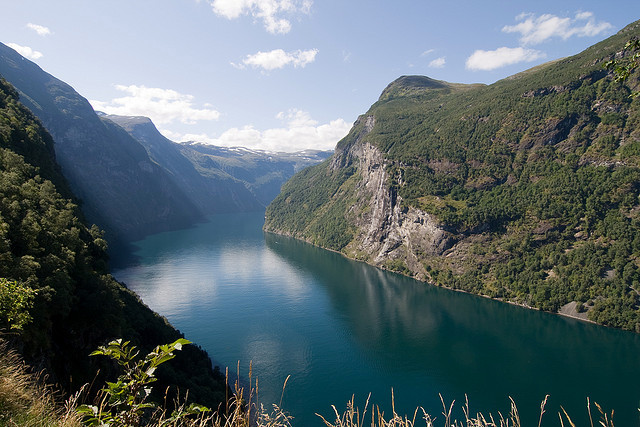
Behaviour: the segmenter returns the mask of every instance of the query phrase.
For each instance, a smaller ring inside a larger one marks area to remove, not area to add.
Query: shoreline
[[[323,247],[315,244],[306,239],[296,237],[290,233],[280,232],[263,228],[263,232],[290,238],[307,243],[315,247],[339,254],[345,258],[354,261],[363,263],[386,272],[390,272],[414,279],[427,285],[476,296],[509,304],[531,310],[550,314],[572,319],[591,324],[606,327],[612,327],[606,325],[600,324],[587,318],[588,311],[579,314],[575,309],[577,302],[572,301],[564,305],[557,312],[546,311],[520,303],[499,298],[494,298],[487,295],[473,293],[465,290],[450,288],[452,287],[438,285],[425,280],[420,279],[414,276],[387,269],[362,260],[350,257],[343,252]]]

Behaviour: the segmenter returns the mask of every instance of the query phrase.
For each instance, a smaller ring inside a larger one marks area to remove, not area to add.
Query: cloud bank
[[[6,45],[18,52],[21,55],[27,58],[32,60],[36,60],[42,57],[43,55],[41,52],[33,50],[33,49],[27,46],[24,46],[13,43],[6,43]]]
[[[515,48],[502,47],[491,51],[477,50],[466,60],[466,68],[472,70],[480,70],[487,71],[522,62],[531,62],[546,56],[545,53],[537,50],[527,49],[521,47]]]
[[[287,34],[291,29],[291,22],[288,16],[296,14],[309,14],[312,4],[312,0],[208,0],[213,10],[217,15],[222,16],[228,19],[235,19],[243,15],[249,15],[257,19],[262,21],[265,28],[269,33],[276,34]]]
[[[217,138],[211,137],[205,134],[178,134],[170,131],[162,130],[163,134],[170,139],[183,142],[194,141],[219,146],[233,147],[238,146],[255,149],[278,152],[293,152],[308,149],[331,150],[335,148],[336,143],[346,135],[352,127],[352,123],[348,123],[342,119],[337,119],[321,125],[315,120],[313,120],[308,112],[293,109],[286,112],[280,112],[276,117],[284,122],[284,127],[261,130],[255,128],[251,125],[247,125],[240,128],[235,127],[225,131]]]
[[[611,29],[612,25],[607,22],[596,22],[593,12],[577,12],[574,18],[556,16],[551,14],[544,14],[539,16],[529,13],[522,13],[516,17],[517,24],[504,26],[501,30],[506,33],[520,33],[519,41],[521,46],[513,48],[503,47],[493,50],[477,50],[466,60],[466,69],[488,71],[522,62],[531,62],[546,57],[545,53],[539,50],[532,49],[528,46],[537,45],[555,38],[566,40],[575,36],[579,37],[596,36]]]
[[[267,52],[259,52],[255,54],[249,55],[242,61],[242,64],[231,64],[239,68],[244,68],[247,66],[251,66],[255,68],[261,68],[267,71],[276,69],[280,69],[288,65],[292,65],[296,68],[300,67],[304,67],[308,64],[315,61],[319,49],[312,49],[303,51],[299,50],[291,52],[286,52],[281,49],[277,49]]]
[[[549,14],[544,14],[537,17],[533,14],[522,14],[515,18],[519,23],[515,25],[503,27],[502,31],[508,33],[521,33],[520,42],[524,45],[533,45],[542,43],[553,38],[560,38],[564,40],[574,36],[580,37],[595,36],[611,29],[612,25],[607,22],[596,22],[592,12],[579,12],[572,18],[563,18]]]
[[[199,121],[209,121],[219,119],[220,113],[205,104],[204,108],[198,108],[194,106],[192,95],[181,94],[174,90],[132,85],[128,86],[116,85],[117,90],[127,93],[129,95],[106,102],[94,100],[90,101],[94,109],[109,114],[129,116],[147,116],[156,124],[165,124],[177,121],[186,124],[194,124]]]

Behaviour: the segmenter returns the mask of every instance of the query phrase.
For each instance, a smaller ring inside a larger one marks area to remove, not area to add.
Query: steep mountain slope
[[[181,335],[163,319],[148,308],[136,296],[113,278],[107,271],[106,244],[98,227],[88,228],[82,220],[79,208],[68,196],[71,191],[55,161],[53,140],[32,113],[18,101],[18,92],[0,78],[0,277],[15,281],[37,290],[33,308],[29,311],[33,319],[20,334],[2,332],[2,338],[9,341],[37,371],[45,369],[49,380],[62,386],[67,392],[75,392],[84,384],[93,381],[99,368],[101,372],[100,382],[114,367],[88,355],[98,346],[113,338],[121,337],[148,351],[156,345],[174,341]],[[190,398],[215,406],[226,399],[224,378],[213,370],[207,354],[194,346],[189,346],[161,374],[163,391],[169,384],[191,390]]]
[[[221,174],[208,176],[203,176],[182,153],[180,146],[162,135],[148,117],[133,117],[105,115],[103,117],[115,123],[123,128],[145,148],[149,156],[154,162],[165,170],[180,190],[198,210],[202,216],[223,212],[253,211],[263,209],[264,205],[260,204],[249,190],[242,183],[230,176]]]
[[[294,175],[267,210],[266,230],[298,237],[374,265],[407,274],[432,283],[550,311],[569,311],[603,324],[640,331],[639,299],[640,219],[640,102],[628,95],[639,87],[637,73],[623,85],[612,80],[602,64],[622,52],[625,41],[640,34],[638,21],[612,37],[572,57],[543,65],[488,86],[452,84],[418,76],[404,76],[389,85],[367,113],[360,117],[347,137],[340,142],[332,159]]]
[[[134,240],[150,233],[190,224],[201,218],[195,206],[184,196],[168,174],[148,157],[145,148],[113,122],[100,119],[95,113],[89,103],[67,84],[50,75],[6,46],[0,43],[0,74],[18,89],[23,103],[37,115],[54,139],[57,159],[75,195],[83,201],[83,210],[89,221],[97,224],[106,230],[109,237],[124,240]]]
[[[195,144],[177,144],[162,136],[149,119],[142,117],[125,117],[96,114],[86,99],[79,95],[72,87],[50,75],[5,45],[0,44],[0,74],[16,87],[24,104],[41,120],[54,139],[57,159],[74,193],[81,201],[83,211],[88,220],[104,229],[112,247],[121,248],[125,244],[152,233],[188,226],[212,214],[226,212],[241,212],[261,210],[277,195],[282,184],[300,168],[318,162],[328,156],[328,152],[277,154],[238,149],[228,149]]]
[[[315,151],[296,153],[271,153],[240,148],[229,148],[193,143],[178,144],[161,135],[149,118],[143,117],[133,117],[105,115],[102,116],[116,123],[125,129],[145,147],[151,159],[168,171],[181,189],[204,215],[221,212],[261,210],[274,199],[279,192],[282,184],[298,170],[327,158],[331,152]]]
[[[181,144],[181,151],[194,165],[197,170],[205,176],[222,174],[231,176],[235,179],[242,182],[263,206],[267,206],[279,193],[282,185],[298,171],[327,159],[333,153],[329,151],[309,150],[291,153],[275,153],[238,147],[230,148],[194,143],[188,144]]]

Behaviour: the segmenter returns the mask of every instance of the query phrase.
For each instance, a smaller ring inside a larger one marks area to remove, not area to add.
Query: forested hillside
[[[11,307],[0,306],[0,335],[21,353],[36,370],[45,369],[50,381],[60,384],[66,391],[77,391],[83,384],[93,381],[99,367],[103,376],[108,376],[113,367],[87,355],[108,340],[119,337],[130,340],[147,351],[157,345],[175,340],[181,335],[163,319],[148,308],[133,294],[109,274],[105,250],[107,245],[96,225],[88,228],[55,159],[53,140],[33,114],[19,102],[17,91],[0,78],[0,274],[3,298],[7,296],[7,283],[17,283],[23,288],[36,290],[29,314],[32,319],[18,332],[9,329],[12,323],[4,310]],[[213,370],[206,353],[193,346],[189,346],[176,357],[176,363],[162,370],[160,391],[170,384],[180,387],[183,393],[189,387],[192,399],[216,407],[225,397],[224,378]]]
[[[640,34],[640,25],[637,21],[612,37],[572,57],[548,63],[490,85],[459,85],[418,76],[402,77],[389,85],[375,104],[356,123],[348,136],[339,143],[333,158],[294,177],[267,210],[266,230],[291,235],[370,263],[440,285],[554,312],[568,312],[604,324],[640,332],[640,272],[640,100],[629,95],[640,87],[637,70],[624,83],[616,82],[604,66],[611,58],[625,59],[624,43]]]

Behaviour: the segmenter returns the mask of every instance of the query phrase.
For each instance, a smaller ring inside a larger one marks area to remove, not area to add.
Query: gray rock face
[[[420,257],[441,255],[452,246],[454,238],[440,226],[433,216],[416,208],[402,209],[402,198],[389,186],[388,165],[381,152],[374,145],[362,140],[373,128],[375,121],[373,115],[365,119],[364,131],[353,145],[333,159],[334,164],[344,164],[347,160],[356,165],[361,178],[356,188],[357,198],[360,202],[351,208],[350,215],[358,229],[357,235],[344,250],[346,254],[383,268],[389,261],[397,260],[403,262],[411,274],[420,279],[426,279],[426,271],[419,259]]]

